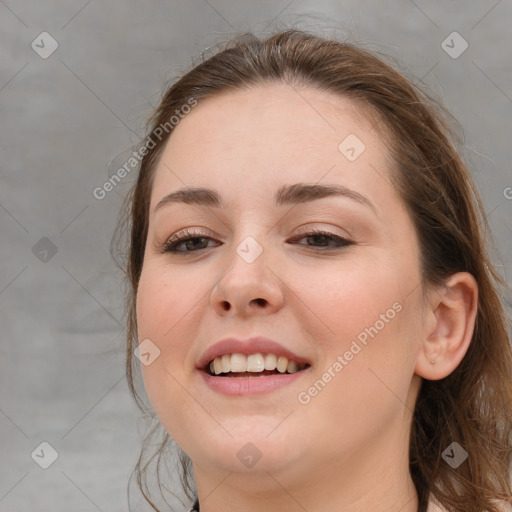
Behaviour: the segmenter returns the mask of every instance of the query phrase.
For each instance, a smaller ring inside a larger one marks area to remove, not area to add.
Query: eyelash
[[[205,248],[198,249],[197,251],[180,251],[176,249],[180,244],[195,239],[207,239],[212,240],[212,238],[207,236],[203,233],[192,231],[186,229],[178,235],[174,235],[160,247],[159,251],[163,253],[182,254],[190,254],[205,249]],[[323,252],[338,249],[352,245],[352,242],[344,238],[324,230],[312,228],[311,230],[301,234],[290,241],[294,241],[315,236],[324,236],[336,241],[336,245],[334,247],[330,246],[321,246],[316,248],[308,245],[308,247],[312,247],[314,251]]]

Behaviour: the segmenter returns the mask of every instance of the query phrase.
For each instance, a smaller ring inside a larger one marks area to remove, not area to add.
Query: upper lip
[[[266,338],[257,336],[248,339],[244,341],[234,338],[227,338],[219,341],[207,348],[200,358],[197,364],[197,369],[205,369],[210,362],[217,357],[226,354],[240,353],[247,355],[258,353],[268,354],[269,353],[278,356],[283,356],[300,364],[310,364],[309,360],[284,347],[277,342]]]

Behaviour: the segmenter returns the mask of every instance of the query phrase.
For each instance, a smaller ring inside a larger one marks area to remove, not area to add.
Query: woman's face
[[[350,100],[312,89],[272,84],[219,95],[198,105],[175,128],[155,172],[145,257],[137,295],[138,337],[150,354],[143,357],[143,376],[149,399],[167,431],[192,459],[196,473],[219,470],[281,475],[280,482],[322,471],[355,474],[395,460],[407,461],[410,420],[420,379],[414,372],[420,345],[422,309],[418,246],[412,222],[390,179],[391,165],[379,124],[372,124]],[[290,374],[275,371],[258,372],[265,363],[271,369],[286,353],[304,369]],[[164,199],[171,193],[195,188],[213,190],[199,195]],[[174,235],[190,239],[174,246],[174,253],[161,250]],[[206,371],[213,356],[218,354],[217,370],[226,372],[214,377]],[[236,338],[240,344],[214,345],[227,338]],[[275,345],[254,342],[255,337],[274,341]],[[211,200],[216,193],[221,202]]]

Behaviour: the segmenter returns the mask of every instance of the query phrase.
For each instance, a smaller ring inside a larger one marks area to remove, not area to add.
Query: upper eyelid
[[[349,240],[349,237],[330,232],[331,231],[320,229],[314,229],[310,230],[306,230],[302,232],[298,233],[291,238],[291,240],[294,240],[310,236],[319,235],[328,236],[340,239]]]
[[[350,234],[346,232],[341,234],[333,231],[334,227],[319,227],[316,225],[311,226],[311,224],[327,224],[324,222],[317,222],[319,221],[301,225],[296,229],[298,234],[307,234],[316,231],[320,231],[333,236],[337,236],[341,238],[351,238]],[[215,238],[219,238],[214,232],[207,228],[203,227],[196,227],[192,226],[183,228],[177,231],[169,237],[167,239],[187,234],[187,232],[192,233],[193,236],[201,236]]]

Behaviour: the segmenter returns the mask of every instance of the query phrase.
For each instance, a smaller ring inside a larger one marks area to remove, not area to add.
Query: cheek
[[[318,314],[318,319],[324,321],[325,326],[334,338],[343,339],[354,336],[379,320],[381,315],[390,310],[387,316],[392,319],[396,316],[393,304],[402,300],[405,289],[402,282],[397,276],[398,272],[394,267],[382,261],[373,268],[353,265],[349,268],[327,269],[310,273],[307,280],[301,279],[296,289],[300,290],[300,294],[306,308],[313,312]],[[382,331],[381,321],[378,325]]]
[[[413,373],[416,345],[414,341],[415,318],[419,312],[414,294],[408,295],[409,289],[391,273],[380,272],[370,275],[348,275],[343,279],[331,280],[324,295],[320,294],[316,303],[311,307],[322,321],[315,324],[329,326],[329,335],[319,340],[322,344],[322,355],[318,369],[304,388],[300,400],[301,404],[307,403],[303,410],[312,429],[318,429],[318,436],[323,436],[327,430],[342,443],[348,438],[355,444],[378,434],[383,425],[391,424],[413,407],[408,395]]]
[[[141,364],[142,373],[147,394],[152,404],[156,410],[167,401],[179,400],[179,390],[176,383],[183,381],[187,343],[183,342],[187,335],[184,330],[188,322],[181,321],[190,314],[195,302],[185,284],[179,281],[184,279],[176,274],[171,281],[166,273],[154,266],[149,265],[144,267],[140,278],[136,300],[137,324],[139,342],[150,339],[158,356],[149,365]]]
[[[205,293],[205,287],[200,279],[195,279],[184,271],[171,271],[163,264],[151,261],[143,267],[139,283],[136,301],[138,330],[140,339],[153,336],[163,344],[162,348],[167,349],[169,345],[175,343],[175,333],[180,331],[186,324],[190,323],[189,316],[195,314],[201,298]]]
[[[172,326],[173,317],[176,311],[177,300],[173,295],[173,289],[167,279],[166,273],[160,272],[153,266],[144,265],[139,283],[136,301],[137,319],[139,334],[139,340],[142,337],[149,337],[150,332],[153,335],[164,332]],[[178,285],[174,290],[178,289]]]
[[[382,257],[376,265],[328,272],[328,277],[317,274],[306,282],[302,282],[300,294],[307,307],[305,311],[315,312],[310,316],[312,324],[308,331],[317,334],[316,339],[322,346],[319,368],[320,373],[332,367],[341,355],[343,371],[331,370],[338,375],[345,374],[343,394],[356,386],[360,386],[361,380],[369,383],[376,380],[377,376],[370,374],[372,369],[390,383],[396,382],[399,373],[409,378],[416,348],[414,341],[415,318],[420,314],[419,306],[415,303],[417,292],[411,293],[416,278],[412,268],[408,273],[406,262],[399,266]],[[361,372],[369,376],[363,380]]]

